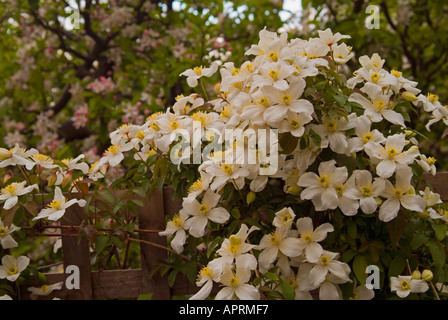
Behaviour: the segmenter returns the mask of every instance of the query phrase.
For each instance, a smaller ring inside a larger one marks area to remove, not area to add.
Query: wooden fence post
[[[167,300],[171,299],[170,289],[167,278],[161,276],[159,271],[153,272],[152,271],[166,261],[167,253],[164,249],[158,248],[144,243],[140,243],[141,259],[143,282],[142,286],[143,290],[149,290],[141,293],[153,293],[152,300]],[[143,207],[139,207],[138,217],[139,221],[139,228],[143,229],[158,230],[164,230],[166,226],[165,223],[165,218],[164,197],[162,192],[155,188],[150,198],[142,199],[144,203]],[[165,246],[167,245],[166,237],[162,237],[157,234],[141,233],[139,239]]]
[[[62,246],[64,270],[64,273],[69,265],[73,265],[79,268],[79,273],[80,277],[79,282],[80,286],[79,289],[74,289],[66,290],[66,295],[63,299],[76,300],[92,300],[93,297],[92,292],[91,267],[90,262],[89,241],[84,237],[81,238],[68,236],[62,236]],[[61,225],[80,225],[82,220],[86,218],[84,209],[75,204],[67,209],[64,216],[61,220]],[[76,233],[76,231],[65,229],[62,233]],[[66,279],[71,274],[67,274],[65,278]],[[65,282],[62,286],[66,286]]]

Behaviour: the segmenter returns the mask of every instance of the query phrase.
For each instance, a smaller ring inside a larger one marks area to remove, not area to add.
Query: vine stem
[[[182,254],[177,253],[176,251],[172,249],[162,245],[152,242],[144,240],[138,239],[133,238],[129,237],[128,240],[131,241],[142,243],[152,246],[162,249],[163,249],[177,255],[184,260],[188,262],[192,260],[188,257]]]
[[[46,229],[71,229],[78,230],[82,227],[78,226],[75,226],[65,225],[63,226],[40,226],[35,229],[37,229],[41,228]],[[143,233],[158,233],[164,231],[162,230],[161,230],[141,229],[134,229],[134,232]],[[115,229],[109,228],[98,228],[95,230],[100,231],[115,231]],[[21,227],[21,229],[32,230],[36,228],[29,226],[23,226],[25,227]]]
[[[433,281],[429,281],[429,283],[435,295],[437,300],[440,300],[440,298],[436,289],[433,283],[431,282]]]

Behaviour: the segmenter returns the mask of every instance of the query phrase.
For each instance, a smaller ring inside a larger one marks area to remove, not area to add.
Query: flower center
[[[282,96],[282,101],[285,103],[283,104],[289,105],[291,101],[291,96],[287,94],[286,94]]]
[[[175,214],[177,215],[174,215],[173,219],[171,220],[173,224],[177,227],[182,227],[182,222],[179,214]]]
[[[17,188],[17,184],[16,183],[12,183],[14,184],[11,184],[1,189],[1,193],[5,194],[8,193],[12,196],[14,196],[16,192]]]
[[[230,281],[231,286],[235,287],[238,286],[239,281],[237,277],[235,276],[231,278]]]
[[[13,275],[17,274],[18,270],[16,266],[12,266],[10,267],[9,267],[7,272],[8,272],[9,275]]]
[[[438,101],[439,100],[439,96],[435,94],[429,93],[427,95],[428,100],[432,103],[434,103]]]
[[[313,238],[311,233],[306,233],[303,237],[303,239],[309,243],[313,242]]]
[[[49,208],[52,208],[57,210],[61,210],[62,208],[62,201],[60,200],[54,200],[49,204]]]
[[[409,281],[405,280],[404,279],[401,283],[401,288],[404,290],[409,290],[410,286],[410,285]]]
[[[271,60],[276,62],[277,60],[278,62],[278,56],[276,52],[274,50],[272,53],[271,51],[268,55],[268,56]]]
[[[41,288],[42,292],[44,292],[44,293],[48,291],[49,290],[49,286],[47,285],[42,285]]]
[[[228,251],[230,252],[234,255],[235,255],[239,252],[241,245],[241,240],[238,236],[234,235],[231,235],[229,238],[230,246],[229,244]]]
[[[329,184],[328,177],[327,175],[323,175],[323,176],[318,178],[319,183],[324,187],[327,188]]]
[[[37,162],[52,162],[52,160],[49,156],[41,154],[37,154],[30,156]]]
[[[335,187],[336,193],[339,195],[337,196],[342,196],[344,192],[344,185],[340,184],[341,185],[336,185]]]
[[[283,216],[281,220],[285,223],[292,219],[291,215],[287,214],[284,216]]]
[[[208,211],[208,207],[206,205],[202,204],[200,208],[199,207],[199,211],[202,213],[200,214],[207,215]]]
[[[0,227],[0,238],[5,236],[7,233],[7,228],[3,227]]]
[[[372,188],[368,186],[365,186],[361,187],[361,192],[364,197],[370,197],[372,194]]]
[[[193,70],[196,74],[197,76],[201,76],[202,74],[202,66],[198,67],[194,67]]]
[[[291,127],[295,129],[297,129],[300,125],[300,123],[296,120],[292,120],[290,123]]]
[[[402,190],[401,190],[397,188],[397,189],[394,190],[394,197],[398,199],[399,199],[401,198],[403,193]]]
[[[279,244],[279,240],[278,236],[274,233],[272,233],[271,232],[270,237],[269,239],[272,244],[277,245]]]
[[[372,73],[371,78],[371,79],[373,83],[377,83],[380,79],[381,77],[378,73],[374,72],[376,73]]]
[[[120,147],[117,145],[113,145],[111,146],[106,150],[106,154],[117,155],[115,154],[119,153]]]
[[[160,129],[159,124],[158,126],[157,122],[153,122],[150,126],[154,131],[159,131]]]
[[[366,143],[367,143],[372,140],[373,136],[373,134],[374,133],[370,132],[365,134],[362,136],[362,138],[365,144]]]
[[[136,138],[139,140],[143,140],[145,137],[145,135],[143,131],[142,130],[140,131],[136,134]]]
[[[267,98],[263,97],[259,99],[258,104],[259,104],[265,107],[268,107],[268,102]]]
[[[335,132],[337,128],[337,125],[335,121],[333,120],[328,120],[330,121],[326,122],[325,126],[329,132]]]
[[[170,127],[174,130],[178,129],[179,125],[178,121],[174,121],[170,123]]]
[[[268,74],[273,80],[278,80],[278,71],[274,70],[270,70]]]
[[[232,169],[231,165],[226,164],[221,166],[223,171],[227,174],[230,174],[228,175],[232,174]]]
[[[383,110],[386,106],[384,102],[382,101],[375,101],[374,104],[376,108],[376,111],[379,112]]]
[[[396,77],[399,78],[402,76],[402,72],[395,70],[391,70],[391,74]]]
[[[208,278],[211,277],[212,273],[210,269],[206,266],[202,268],[199,273],[198,280],[200,280],[200,278],[204,278],[204,277]]]
[[[396,148],[390,147],[388,147],[387,150],[388,155],[389,159],[393,159],[398,153],[395,149]]]
[[[322,265],[328,265],[329,261],[329,258],[326,256],[322,256],[320,259]]]
[[[189,187],[188,192],[189,193],[191,193],[202,190],[203,188],[202,182],[202,178],[200,178],[197,180]]]

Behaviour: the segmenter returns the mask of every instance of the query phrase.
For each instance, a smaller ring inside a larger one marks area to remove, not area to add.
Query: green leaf
[[[169,286],[172,287],[173,287],[178,271],[179,270],[175,270],[171,271],[167,278]]]
[[[341,261],[347,263],[351,261],[358,253],[357,251],[350,249],[349,249],[343,253],[341,259]]]
[[[95,243],[95,248],[97,255],[101,253],[103,251],[107,244],[109,239],[109,236],[105,235],[99,235]]]
[[[394,277],[399,275],[402,273],[406,266],[406,259],[404,258],[400,255],[396,255],[390,264],[388,273],[389,277]]]
[[[298,143],[298,138],[293,136],[291,133],[287,132],[279,135],[279,142],[281,149],[281,153],[285,154],[289,154],[294,151]]]
[[[412,250],[416,250],[429,240],[429,238],[423,234],[419,233],[414,235],[411,241],[411,246]]]
[[[357,227],[355,222],[351,221],[350,222],[347,229],[348,234],[352,239],[356,239],[357,233]]]
[[[197,276],[197,266],[196,261],[189,261],[185,266],[183,269],[186,275],[188,280],[193,284],[194,284]]]
[[[431,241],[429,244],[429,249],[435,265],[439,267],[443,266],[445,264],[446,256],[445,250],[444,246],[440,243],[439,242]]]
[[[354,259],[353,264],[353,270],[357,279],[358,279],[359,283],[364,284],[366,281],[367,276],[366,271],[367,266],[369,265],[365,256],[361,255],[357,255]]]
[[[264,277],[269,279],[271,280],[278,281],[279,279],[277,275],[274,273],[268,272],[263,275]]]
[[[137,300],[152,300],[152,298],[153,294],[140,294],[137,298]]]
[[[295,296],[295,292],[291,285],[282,281],[281,281],[280,285],[284,299],[287,300],[293,300]]]
[[[309,134],[310,137],[314,144],[318,147],[320,147],[322,139],[319,134],[317,134],[314,130],[310,129]]]
[[[435,233],[437,240],[441,241],[445,238],[448,228],[448,226],[445,224],[432,224],[432,227]]]

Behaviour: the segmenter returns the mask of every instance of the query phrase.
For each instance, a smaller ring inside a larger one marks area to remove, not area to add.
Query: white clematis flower
[[[178,253],[182,253],[186,238],[186,230],[188,230],[185,224],[185,222],[189,216],[189,215],[184,212],[179,212],[178,214],[174,215],[174,217],[168,222],[165,230],[159,233],[160,236],[165,236],[172,237],[174,234],[174,238],[172,238],[170,243],[172,248]]]
[[[240,229],[237,233],[224,240],[220,248],[217,252],[220,257],[211,261],[209,264],[211,268],[218,268],[218,270],[223,270],[226,265],[230,265],[235,262],[237,267],[245,268],[253,270],[257,267],[257,261],[255,257],[248,252],[257,246],[245,242],[250,233],[256,230],[260,229],[254,226],[249,229],[247,225],[243,224]]]
[[[334,231],[334,227],[329,223],[325,223],[321,225],[314,229],[313,223],[311,218],[307,217],[303,217],[298,219],[296,223],[297,227],[300,237],[299,239],[301,251],[303,250],[305,254],[305,257],[311,261],[317,261],[322,254],[323,250],[322,246],[318,242],[322,241],[326,238],[328,233]]]
[[[26,187],[26,181],[24,181],[19,183],[15,182],[8,185],[0,190],[0,200],[5,201],[3,209],[8,210],[12,208],[16,205],[18,201],[18,197],[29,193],[34,190],[38,190],[38,186],[36,184]]]
[[[260,243],[256,249],[262,250],[258,257],[259,265],[260,272],[264,273],[270,268],[273,263],[280,253],[286,256],[291,258],[299,256],[302,251],[300,240],[290,235],[290,227],[279,227],[273,232],[264,236],[260,241]]]
[[[398,165],[410,165],[420,153],[418,148],[414,146],[405,151],[402,151],[407,143],[404,134],[395,134],[388,137],[385,142],[385,146],[373,141],[371,141],[365,145],[365,152],[371,157],[372,161],[378,162],[376,169],[376,173],[383,178],[388,178],[392,176]]]
[[[243,300],[259,300],[260,294],[258,290],[254,286],[247,283],[250,279],[251,275],[251,271],[243,267],[239,268],[237,267],[235,273],[229,265],[223,273],[221,277],[221,283],[225,286],[217,294],[215,298],[217,300],[232,300],[236,298]]]
[[[348,176],[348,172],[346,167],[340,167],[338,168],[335,166],[336,162],[335,160],[329,160],[331,161],[321,162],[318,169],[319,175],[313,172],[305,172],[299,179],[297,185],[304,188],[300,195],[302,200],[312,200],[314,205],[317,206],[316,210],[335,209],[339,203],[339,198],[335,186],[342,184],[345,182]]]
[[[426,199],[412,192],[413,188],[410,182],[413,175],[412,170],[408,167],[402,167],[396,171],[396,184],[394,185],[388,180],[385,181],[385,189],[382,196],[388,199],[380,206],[379,215],[380,220],[386,222],[390,221],[396,217],[401,206],[409,210],[419,212],[423,212],[426,207]]]
[[[17,227],[13,224],[12,223],[9,227],[5,225],[4,225],[2,221],[0,221],[0,243],[3,249],[8,249],[13,248],[18,246],[18,244],[13,238],[11,235],[14,232],[19,230],[21,229]]]
[[[216,73],[216,72],[218,68],[218,64],[214,61],[209,68],[205,68],[201,66],[197,67],[192,68],[194,69],[189,69],[185,71],[180,74],[182,76],[186,76],[187,78],[187,82],[190,87],[195,87],[198,85],[198,81],[201,77],[206,76],[204,77],[209,77]]]
[[[377,210],[378,204],[375,198],[381,196],[384,191],[385,187],[385,180],[381,178],[376,178],[372,183],[372,176],[370,172],[366,170],[355,170],[353,173],[354,178],[354,183],[347,187],[345,194],[346,197],[356,200],[359,200],[361,210],[367,214],[371,214]]]
[[[60,188],[56,186],[55,191],[54,198],[47,208],[41,210],[37,216],[32,219],[37,220],[45,218],[52,221],[56,221],[60,219],[64,214],[67,208],[75,204],[77,204],[81,207],[85,206],[86,202],[84,199],[72,199],[68,201],[64,196]]]
[[[221,196],[209,189],[204,195],[200,203],[197,199],[187,198],[183,203],[183,207],[181,211],[191,216],[185,223],[185,227],[189,229],[189,233],[193,236],[198,238],[203,236],[205,233],[205,229],[209,220],[220,224],[224,223],[229,219],[230,215],[223,207],[215,208],[219,201]]]
[[[57,290],[61,290],[64,283],[63,282],[59,282],[54,284],[48,285],[45,284],[40,287],[30,287],[27,289],[31,292],[30,297],[33,300],[37,299],[40,296],[46,296],[50,295],[53,291]]]
[[[429,287],[425,280],[421,279],[420,280],[412,279],[412,276],[401,276],[396,277],[390,277],[391,285],[391,291],[393,292],[395,291],[400,298],[405,298],[411,293],[419,293],[426,292],[429,288]]]
[[[0,267],[0,279],[6,279],[12,282],[16,281],[20,275],[21,272],[25,270],[31,260],[25,256],[19,256],[16,260],[16,258],[10,255],[5,255],[2,259],[2,264]]]

